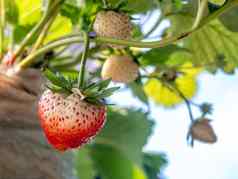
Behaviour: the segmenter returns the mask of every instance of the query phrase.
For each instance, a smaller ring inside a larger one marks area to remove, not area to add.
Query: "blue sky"
[[[220,72],[215,76],[204,73],[200,75],[198,80],[199,86],[199,90],[197,95],[194,99],[194,101],[199,102],[205,101],[214,103],[214,114],[209,118],[213,119],[212,124],[218,136],[218,142],[213,145],[202,144],[196,142],[194,148],[189,147],[186,142],[186,135],[189,124],[189,119],[185,105],[181,105],[175,109],[171,110],[166,109],[153,105],[152,110],[152,115],[156,122],[156,126],[153,134],[144,150],[165,152],[169,160],[169,164],[164,172],[167,179],[238,179],[238,142],[237,138],[238,130],[238,80],[237,75],[226,75]],[[120,103],[123,105],[132,105],[138,103],[136,99],[131,97],[131,93],[124,92],[113,96],[114,100],[119,99],[128,99]]]
[[[153,117],[156,119],[157,123],[154,133],[146,147],[147,150],[166,151],[170,162],[165,171],[166,176],[170,179],[230,179],[238,179],[238,142],[236,138],[238,131],[237,129],[238,125],[238,111],[237,107],[238,101],[238,80],[236,75],[230,76],[220,73],[215,76],[204,74],[200,75],[199,80],[199,90],[198,95],[193,99],[198,102],[207,101],[214,103],[214,112],[212,116],[210,116],[213,121],[212,123],[218,136],[218,142],[213,145],[209,145],[198,143],[196,143],[193,149],[187,146],[185,139],[189,120],[188,117],[185,106],[183,105],[174,110],[164,110],[163,108],[153,107]]]

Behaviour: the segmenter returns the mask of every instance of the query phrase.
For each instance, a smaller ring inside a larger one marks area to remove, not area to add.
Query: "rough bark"
[[[36,106],[37,98],[41,92],[41,88],[43,81],[43,79],[38,71],[30,69],[19,74],[10,76],[7,76],[2,73],[0,75],[0,179],[67,179],[72,177],[71,153],[62,154],[55,151],[48,145],[40,127],[37,117]]]

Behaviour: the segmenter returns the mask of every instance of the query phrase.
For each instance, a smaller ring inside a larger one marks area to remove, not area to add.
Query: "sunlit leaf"
[[[156,103],[166,107],[174,107],[174,106],[183,102],[183,99],[176,90],[171,89],[159,80],[157,79],[151,79],[149,80],[148,80],[144,87],[144,89],[147,95]],[[190,64],[186,64],[181,67],[181,71],[179,72],[183,73],[177,77],[174,83],[176,87],[185,97],[189,99],[193,97],[196,94],[197,90],[197,84],[196,77],[197,75],[200,71],[200,69],[194,68]]]
[[[58,38],[63,36],[72,32],[72,24],[70,20],[70,19],[67,18],[62,16],[58,16],[54,22],[49,32],[45,41],[46,42],[50,42],[48,41],[54,40]]]
[[[16,24],[18,23],[19,13],[17,5],[15,1],[15,0],[10,0],[5,1],[6,5],[5,3],[6,9],[6,17],[8,22],[12,24]]]
[[[192,61],[195,65],[199,66],[204,65],[206,69],[214,73],[218,68],[222,68],[226,72],[230,72],[234,70],[238,65],[238,53],[237,49],[238,39],[238,33],[232,32],[225,28],[221,22],[217,20],[215,20],[210,23],[199,30],[200,31],[194,32],[190,37],[186,38],[181,41],[184,47],[190,50],[193,56]],[[193,22],[193,18],[183,15],[176,15],[171,18],[173,24],[171,30],[175,34],[180,33],[186,31],[191,28]],[[223,60],[225,65],[220,66],[220,61]],[[220,59],[223,55],[224,59]]]
[[[42,15],[42,0],[16,0],[16,3],[18,7],[19,11],[19,23],[22,25],[31,25],[37,22],[38,22]]]
[[[150,50],[146,52],[139,58],[140,64],[145,66],[152,65],[169,64],[174,65],[172,64],[176,65],[185,63],[186,61],[190,61],[192,57],[192,54],[187,49],[180,47],[176,45],[170,45],[160,48],[155,48]]]

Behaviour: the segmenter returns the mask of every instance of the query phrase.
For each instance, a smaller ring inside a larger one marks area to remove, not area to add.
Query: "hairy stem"
[[[86,63],[88,55],[88,51],[90,43],[90,41],[88,33],[84,33],[84,52],[83,52],[81,60],[80,69],[78,81],[78,87],[80,88],[84,86],[84,82],[85,70]]]
[[[91,40],[98,43],[105,43],[121,45],[134,47],[145,48],[157,48],[166,46],[170,44],[178,41],[187,37],[207,24],[214,19],[228,10],[238,5],[238,0],[234,0],[234,1],[225,4],[225,5],[202,21],[200,23],[196,28],[191,30],[187,32],[182,33],[173,37],[169,37],[161,40],[160,41],[148,42],[139,41],[127,40],[121,40],[103,37],[98,37]],[[74,34],[76,35],[71,35],[68,37],[63,38],[59,40],[57,40],[45,46],[38,50],[34,53],[30,55],[21,62],[18,66],[18,68],[24,68],[30,66],[32,62],[34,62],[35,58],[43,54],[48,51],[59,47],[76,43],[82,43],[82,38],[78,35],[80,34]]]
[[[34,45],[33,49],[32,49],[31,53],[35,52],[43,43],[50,29],[50,28],[54,21],[57,16],[58,12],[58,10],[56,11],[55,12],[49,20],[45,25],[40,34],[35,44]]]

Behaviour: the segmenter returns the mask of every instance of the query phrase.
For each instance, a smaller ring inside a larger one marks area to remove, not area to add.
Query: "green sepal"
[[[47,68],[44,72],[44,74],[51,83],[56,86],[62,88],[66,90],[71,91],[71,90],[73,87],[74,81],[76,80],[67,79],[61,74],[59,72],[55,72],[51,71],[48,69]]]
[[[109,84],[110,86],[111,79],[106,79],[108,80],[104,80],[97,82],[89,83],[86,87],[82,88],[79,89],[83,95],[84,96],[84,100],[90,103],[97,105],[106,105],[104,98],[111,96],[113,93],[119,89],[119,87],[114,87],[108,88]],[[77,78],[68,77],[58,72],[55,72],[48,69],[47,68],[44,72],[45,75],[51,83],[52,84],[47,84],[47,88],[54,92],[59,93],[65,93],[63,94],[69,95],[73,93],[73,88],[78,88],[77,79]]]
[[[113,88],[109,88],[105,90],[104,90],[95,96],[93,97],[97,98],[102,99],[110,96],[116,91],[121,88],[119,87],[111,87]]]

